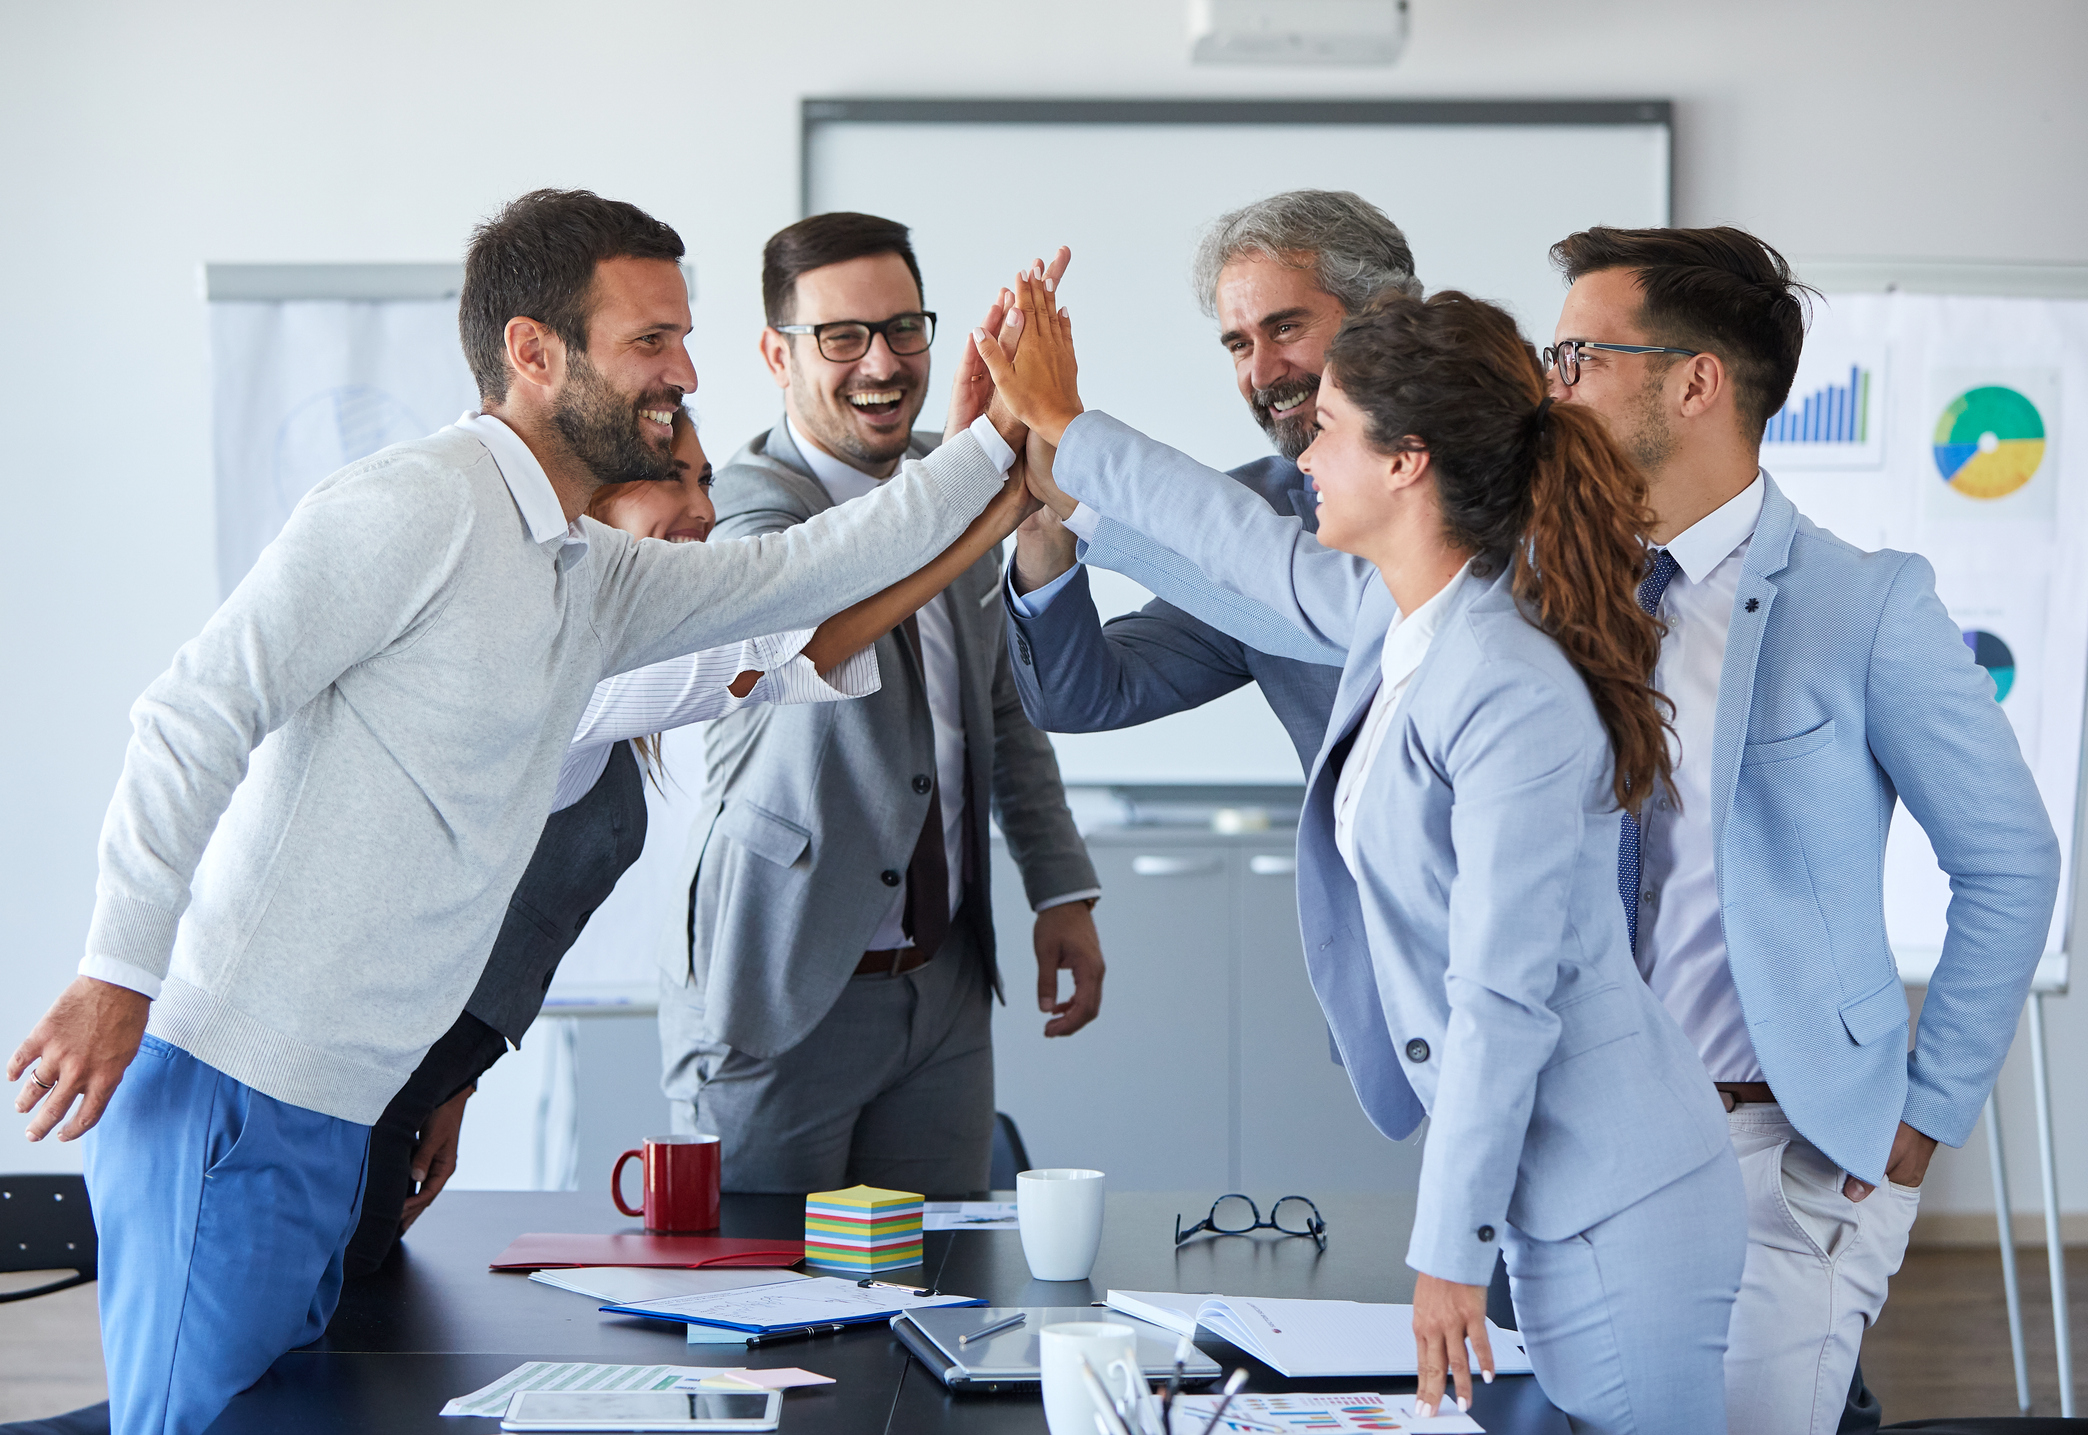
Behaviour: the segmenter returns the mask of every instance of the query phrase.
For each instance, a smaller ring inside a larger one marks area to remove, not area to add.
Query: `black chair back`
[[[1006,1113],[996,1113],[991,1155],[989,1186],[996,1190],[1014,1190],[1017,1173],[1033,1168],[1016,1124]]]
[[[0,1176],[0,1272],[71,1270],[74,1275],[36,1287],[0,1294],[0,1303],[25,1299],[96,1280],[97,1268],[97,1239],[84,1179],[77,1175],[31,1174]]]

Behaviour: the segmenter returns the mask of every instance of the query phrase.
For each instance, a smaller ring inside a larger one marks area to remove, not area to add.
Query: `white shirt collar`
[[[826,488],[837,504],[863,496],[875,490],[881,480],[860,470],[811,443],[785,414],[785,423],[790,439],[815,476]]]
[[[1765,500],[1765,479],[1759,468],[1755,479],[1738,494],[1663,545],[1674,557],[1681,571],[1693,583],[1701,583],[1721,563],[1754,535]]]
[[[542,546],[556,539],[584,550],[588,543],[578,519],[568,522],[559,499],[544,470],[525,441],[497,417],[479,412],[466,412],[454,425],[478,438],[488,448],[529,530],[533,541]]]
[[[1384,683],[1394,686],[1411,676],[1425,655],[1449,605],[1470,570],[1469,560],[1438,592],[1420,605],[1413,613],[1404,615],[1397,621],[1385,640],[1381,665]]]

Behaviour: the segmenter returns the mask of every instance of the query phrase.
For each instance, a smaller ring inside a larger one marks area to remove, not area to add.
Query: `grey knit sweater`
[[[221,1071],[275,1098],[354,1122],[371,1123],[467,1000],[549,809],[560,762],[591,691],[602,677],[698,649],[813,623],[913,572],[949,544],[1000,487],[1001,475],[974,438],[961,437],[865,499],[773,536],[703,545],[640,541],[583,518],[584,545],[570,540],[542,470],[505,475],[480,437],[455,426],[351,465],[315,487],[234,593],[133,706],[133,736],[101,836],[97,898],[81,971],[157,995],[148,1029]]]

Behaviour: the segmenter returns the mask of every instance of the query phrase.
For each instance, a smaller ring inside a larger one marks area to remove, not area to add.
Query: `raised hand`
[[[967,344],[960,360],[945,432],[951,435],[970,425],[980,414],[990,412],[994,391],[991,376],[973,345]],[[997,338],[1004,352],[1010,355],[1018,354],[1024,321],[1013,291],[1003,288],[979,327]],[[1070,249],[1062,246],[1048,266],[1042,260],[1034,261],[1031,271],[1056,284],[1070,264]],[[993,416],[996,426],[1013,447],[1021,448],[1020,425],[1005,407]]]
[[[974,330],[972,346],[987,368],[995,389],[995,403],[1056,447],[1068,423],[1084,410],[1079,397],[1069,314],[1056,303],[1056,279],[1034,267],[1017,276],[1014,293],[1021,324],[1021,343],[1013,352],[987,329]]]

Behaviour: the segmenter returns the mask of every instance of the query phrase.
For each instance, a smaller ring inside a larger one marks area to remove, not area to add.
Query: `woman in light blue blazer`
[[[977,334],[1002,401],[1032,427],[1032,487],[1084,538],[1120,524],[1168,552],[1185,582],[1216,589],[1250,621],[1281,621],[1344,657],[1343,679],[1300,822],[1298,882],[1308,967],[1344,1063],[1373,1123],[1395,1140],[1432,1117],[1410,1246],[1423,1403],[1440,1401],[1447,1372],[1469,1398],[1468,1342],[1483,1377],[1492,1373],[1482,1311],[1497,1246],[1504,1248],[1522,1333],[1543,1388],[1580,1431],[1722,1432],[1726,1327],[1744,1261],[1743,1196],[1722,1110],[1696,1053],[1639,977],[1629,955],[1617,881],[1619,818],[1668,781],[1663,701],[1650,688],[1659,630],[1634,599],[1647,514],[1642,480],[1592,412],[1550,405],[1537,357],[1502,310],[1457,293],[1387,298],[1349,322],[1332,345],[1318,400],[1320,435],[1299,462],[1320,494],[1318,539],[1223,476],[1079,403],[1069,325],[1040,281],[1023,284],[1026,335],[1015,363]]]

